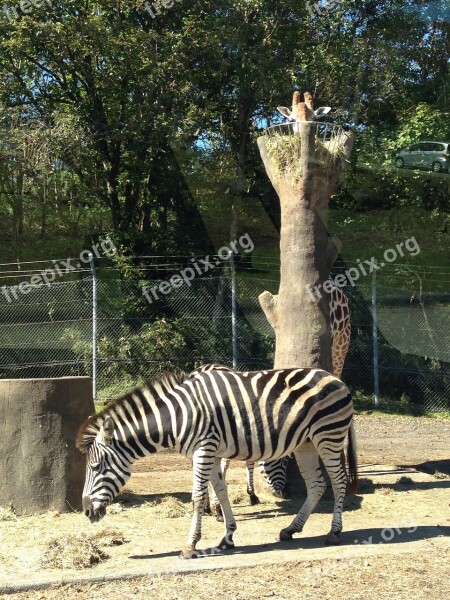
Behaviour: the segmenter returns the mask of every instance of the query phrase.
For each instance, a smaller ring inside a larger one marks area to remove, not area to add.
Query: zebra
[[[186,545],[180,554],[183,558],[199,557],[196,545],[201,538],[202,515],[209,480],[211,480],[224,514],[226,533],[218,548],[222,550],[234,547],[233,535],[237,526],[228,497],[226,482],[221,476],[220,459],[227,458],[244,461],[275,460],[294,453],[307,488],[307,497],[300,510],[290,524],[280,532],[279,540],[291,540],[294,533],[300,532],[327,487],[319,463],[319,456],[330,477],[334,493],[334,508],[331,528],[325,539],[326,544],[339,544],[342,527],[342,510],[348,477],[341,461],[341,454],[348,435],[349,488],[357,489],[357,466],[351,394],[344,383],[324,370],[313,368],[296,368],[250,372],[238,372],[222,370],[199,372],[192,376],[170,374],[142,386],[114,401],[99,413],[88,418],[78,431],[76,446],[87,455],[86,477],[82,498],[83,511],[91,522],[96,522],[106,515],[106,509],[129,479],[133,462],[144,456],[166,448],[174,449],[193,461],[193,515]]]
[[[259,461],[259,469],[266,482],[270,488],[273,495],[279,498],[285,498],[286,472],[289,457],[286,456],[277,461],[267,462],[263,461]],[[246,490],[249,497],[250,503],[253,507],[261,502],[255,492],[254,479],[254,469],[255,465],[254,461],[246,461],[246,470],[247,486]],[[223,516],[219,502],[212,489],[213,506],[211,509],[211,503],[208,493],[205,503],[205,513],[210,514],[215,513],[217,521],[223,521]],[[193,370],[190,374],[191,377],[198,373],[213,370],[221,370],[232,371],[232,369],[224,365],[212,363],[203,365]],[[221,461],[221,470],[222,476],[225,480],[229,466],[230,460],[223,458]]]
[[[335,285],[334,281],[330,277],[331,291],[329,298],[330,320],[332,347],[332,373],[340,379],[349,347],[351,332],[350,307],[348,299],[340,287]],[[277,461],[268,462],[260,461],[259,466],[260,471],[270,488],[273,495],[279,498],[286,498],[286,480],[289,457],[285,457]],[[258,504],[259,500],[254,491],[254,464],[250,461],[246,463],[247,485],[251,505]],[[209,508],[210,504],[208,496],[207,505],[209,512],[215,512],[217,520],[222,521],[223,517],[217,499],[213,496],[213,511]],[[216,369],[229,369],[222,365],[207,364],[193,371]],[[228,468],[228,462],[222,460],[222,473],[224,477]],[[300,95],[297,91],[294,95],[293,106],[300,101]]]

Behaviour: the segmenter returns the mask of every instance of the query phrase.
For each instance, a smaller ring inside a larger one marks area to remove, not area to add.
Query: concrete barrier
[[[52,379],[0,380],[0,506],[12,505],[17,514],[31,514],[54,510],[65,512],[81,509],[81,499],[85,473],[85,458],[75,447],[76,432],[83,421],[95,411],[92,395],[92,383],[89,377],[65,377]]]

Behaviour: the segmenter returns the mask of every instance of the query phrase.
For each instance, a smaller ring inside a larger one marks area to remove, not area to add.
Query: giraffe
[[[299,122],[317,121],[321,122],[331,110],[331,107],[325,106],[314,110],[313,103],[313,96],[308,92],[304,92],[303,96],[305,101],[301,101],[301,91],[295,91],[293,95],[292,105],[291,109],[280,106],[276,108],[280,113],[291,121],[293,121],[297,124]],[[294,125],[294,132],[298,132],[298,126]]]
[[[350,308],[348,299],[340,287],[339,288],[330,277],[331,285],[331,292],[329,296],[330,324],[330,329],[332,345],[332,364],[333,374],[340,379],[349,347],[351,334]],[[286,497],[284,492],[287,462],[286,457],[280,461],[270,462],[260,461],[259,466],[261,473],[270,487],[274,496],[281,498]],[[249,460],[246,464],[247,476],[247,492],[249,496],[251,505],[259,504],[259,499],[254,490],[254,464]],[[218,521],[224,520],[220,508],[213,492],[213,511],[211,510],[208,496],[205,506],[205,512],[214,512]],[[229,466],[229,459],[222,459],[221,469],[224,479]],[[278,297],[274,296],[275,302]]]
[[[329,298],[330,319],[330,324],[332,344],[332,363],[333,373],[336,377],[341,378],[341,376],[345,360],[349,348],[351,333],[350,307],[348,299],[340,287],[336,286],[333,281],[332,291]]]

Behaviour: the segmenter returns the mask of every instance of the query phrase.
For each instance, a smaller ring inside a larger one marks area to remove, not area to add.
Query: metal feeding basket
[[[280,175],[292,176],[297,179],[301,174],[297,172],[295,163],[297,163],[301,152],[301,139],[300,132],[301,122],[288,122],[271,126],[265,130],[266,142],[268,153]],[[341,125],[324,122],[309,122],[314,124],[316,144],[315,149],[314,162],[324,169],[336,167],[343,155],[342,148],[347,135]]]

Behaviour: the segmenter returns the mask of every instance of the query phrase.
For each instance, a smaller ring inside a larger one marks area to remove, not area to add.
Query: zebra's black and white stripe
[[[286,476],[286,471],[289,457],[285,457],[276,461],[258,461],[259,469],[274,496],[281,498],[285,498]],[[255,462],[250,460],[246,462],[247,492],[251,505],[257,505],[260,501],[255,491],[254,476]],[[212,490],[213,505],[212,508],[208,493],[205,503],[205,512],[215,514],[218,521],[223,521],[223,516],[219,501]],[[191,372],[190,376],[194,376],[196,373],[214,370],[219,370],[232,371],[232,369],[224,365],[212,363],[203,365]],[[230,459],[222,459],[221,464],[221,469],[222,475],[225,479],[229,467]]]
[[[327,543],[338,543],[342,525],[342,508],[348,478],[341,462],[341,454],[348,435],[349,477],[351,486],[356,485],[357,473],[354,437],[352,424],[353,408],[350,392],[343,382],[323,370],[307,368],[244,372],[217,370],[199,372],[189,377],[170,375],[157,381],[148,383],[108,405],[102,412],[89,418],[79,431],[76,446],[87,454],[86,482],[83,493],[83,509],[92,522],[98,521],[130,476],[132,463],[137,459],[165,448],[173,448],[193,462],[193,515],[187,545],[182,552],[183,557],[195,557],[195,547],[201,536],[201,521],[208,483],[210,479],[221,505],[226,525],[226,535],[220,544],[221,548],[231,547],[236,526],[228,498],[226,483],[221,474],[220,459],[225,458],[244,461],[275,460],[294,453],[307,486],[307,498],[299,512],[288,527],[280,532],[280,540],[291,539],[294,533],[300,532],[326,487],[319,463],[320,456],[331,480],[335,497],[331,530],[326,539]]]

